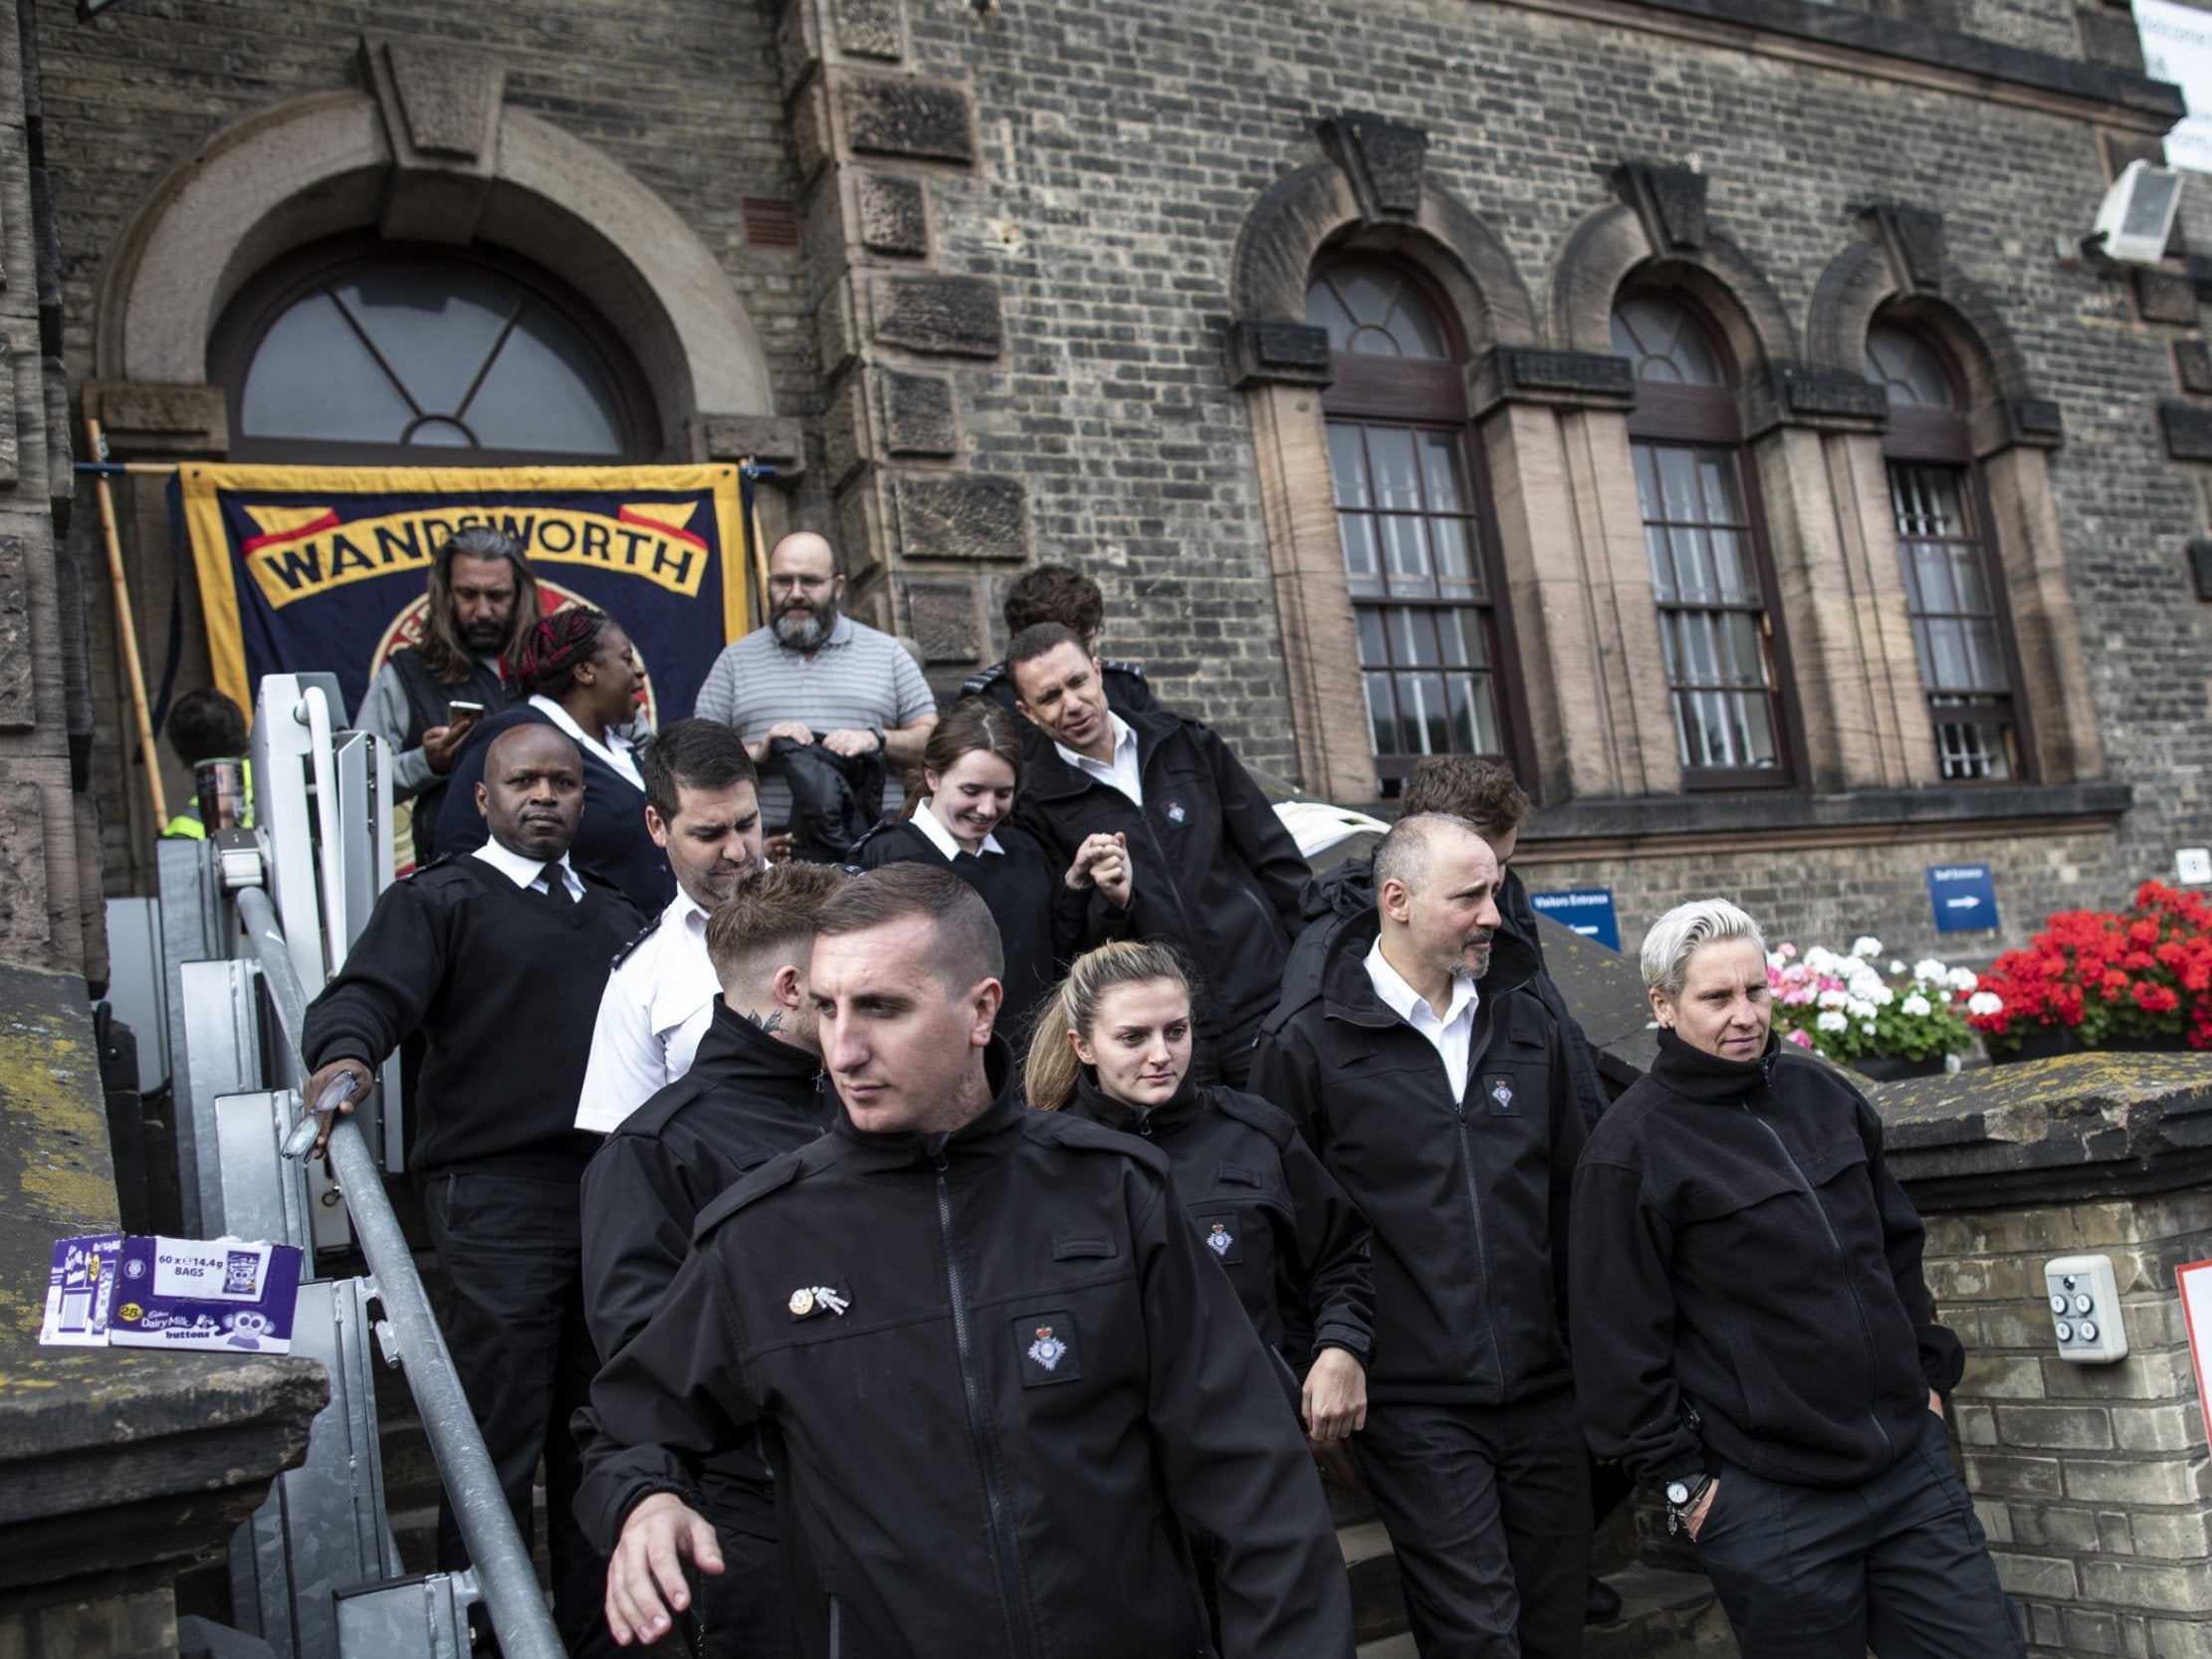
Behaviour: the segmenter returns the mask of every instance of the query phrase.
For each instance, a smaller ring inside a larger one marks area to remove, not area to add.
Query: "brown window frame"
[[[1683,791],[1696,793],[1788,790],[1802,788],[1805,741],[1785,619],[1780,610],[1780,585],[1770,546],[1756,468],[1751,465],[1738,400],[1741,374],[1724,334],[1695,301],[1675,289],[1632,286],[1616,296],[1615,307],[1637,299],[1659,300],[1682,311],[1714,356],[1725,383],[1715,387],[1636,380],[1637,402],[1626,418],[1633,470],[1637,445],[1729,453],[1744,511],[1754,572],[1760,588],[1760,614],[1775,682],[1769,690],[1776,758],[1773,767],[1699,766],[1682,759],[1680,774]],[[1659,600],[1656,586],[1653,595],[1662,634],[1668,610],[1748,610],[1737,605],[1674,605]],[[1678,754],[1685,748],[1675,685],[1665,687]],[[1650,524],[1639,488],[1639,526]]]
[[[1534,793],[1537,775],[1529,760],[1535,751],[1526,707],[1522,660],[1514,630],[1485,449],[1469,415],[1464,377],[1469,348],[1455,307],[1416,263],[1356,247],[1327,254],[1313,263],[1308,284],[1335,268],[1354,264],[1383,266],[1407,282],[1429,306],[1444,333],[1449,359],[1443,362],[1331,351],[1332,380],[1320,399],[1324,428],[1340,425],[1433,432],[1448,430],[1453,436],[1470,500],[1465,518],[1480,597],[1413,598],[1352,594],[1355,657],[1359,652],[1357,612],[1362,608],[1417,611],[1475,610],[1483,629],[1490,658],[1488,674],[1502,751],[1493,755]],[[1359,713],[1382,800],[1396,799],[1403,781],[1427,755],[1417,753],[1384,755],[1374,752],[1374,726],[1364,695],[1368,667],[1362,662],[1357,672],[1364,692]],[[1338,518],[1341,557],[1341,510],[1335,509],[1332,467],[1331,502]]]
[[[2006,712],[2010,717],[2012,775],[2007,778],[1941,777],[1942,786],[1982,787],[2040,780],[2033,726],[2002,557],[1995,539],[1995,523],[1983,470],[1975,451],[1967,418],[1968,389],[1965,376],[1951,352],[1925,329],[1879,314],[1870,327],[1886,327],[1910,336],[1929,356],[1945,381],[1953,402],[1949,409],[1891,405],[1881,445],[1885,500],[1889,501],[1893,527],[1895,516],[1891,468],[1901,465],[1951,468],[1962,476],[1961,496],[1975,518],[1975,528],[1999,651],[2007,677]],[[1942,758],[1938,711],[1925,684],[1926,666],[1921,657],[1915,628],[1913,668],[1921,684],[1940,770]],[[1898,529],[1899,581],[1903,583],[1903,535]],[[1904,583],[1908,619],[1913,618],[1910,583]]]
[[[354,233],[310,244],[273,263],[249,281],[225,308],[208,342],[208,379],[224,389],[231,436],[228,459],[241,463],[406,467],[599,466],[649,464],[659,458],[662,440],[658,411],[648,383],[627,347],[588,303],[549,271],[502,250],[384,241],[369,233]],[[401,262],[449,266],[485,273],[520,288],[570,326],[581,339],[613,400],[622,446],[620,454],[599,456],[490,448],[446,449],[412,445],[274,438],[244,434],[240,406],[247,374],[270,328],[299,301],[355,271]]]

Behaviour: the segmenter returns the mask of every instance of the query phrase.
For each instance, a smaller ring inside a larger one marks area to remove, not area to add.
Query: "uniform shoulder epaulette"
[[[692,1231],[692,1240],[696,1245],[725,1220],[764,1197],[795,1182],[822,1154],[822,1142],[818,1142],[780,1154],[749,1173],[709,1203],[699,1214]]]
[[[961,697],[984,695],[1006,674],[1006,665],[1002,662],[972,675],[962,683]]]
[[[660,925],[661,918],[657,917],[649,923],[613,956],[610,962],[610,970],[619,968],[654,934]]]
[[[678,1112],[704,1095],[711,1085],[692,1072],[663,1087],[623,1120],[609,1135],[609,1140],[624,1136],[657,1136]]]
[[[1103,671],[1119,673],[1140,680],[1145,680],[1145,672],[1141,665],[1130,661],[1114,659],[1102,659],[1100,666]]]
[[[832,867],[844,870],[851,874],[864,874],[866,869],[861,856],[870,843],[889,832],[905,827],[905,820],[887,818],[876,823],[847,849],[847,857],[841,864]]]
[[[1170,1167],[1167,1155],[1148,1141],[1064,1112],[1031,1112],[1026,1115],[1025,1124],[1037,1138],[1082,1150],[1109,1153],[1133,1158],[1166,1175]]]
[[[1295,1124],[1288,1114],[1262,1098],[1224,1087],[1210,1091],[1214,1102],[1223,1114],[1262,1133],[1278,1147],[1286,1145],[1298,1133]]]

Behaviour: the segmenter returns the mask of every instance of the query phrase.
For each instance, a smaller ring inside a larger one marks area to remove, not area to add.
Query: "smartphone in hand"
[[[453,700],[449,702],[447,708],[447,726],[465,725],[481,719],[486,713],[485,706],[477,702]]]

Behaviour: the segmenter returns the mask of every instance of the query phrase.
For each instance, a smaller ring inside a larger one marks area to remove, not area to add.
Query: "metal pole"
[[[167,829],[169,817],[149,709],[142,662],[132,612],[113,500],[107,474],[96,475],[95,485],[116,619],[118,640],[125,663],[149,796],[154,816],[154,833],[157,838]],[[108,453],[100,420],[87,416],[86,425],[91,451],[104,462]]]
[[[384,1193],[376,1160],[356,1124],[340,1116],[332,1126],[328,1151],[405,1367],[405,1374],[498,1637],[507,1659],[565,1659],[566,1653],[539,1586],[533,1562],[515,1524],[397,1220]],[[238,909],[302,1079],[311,1075],[301,1052],[307,999],[272,904],[263,890],[245,887],[237,893]]]

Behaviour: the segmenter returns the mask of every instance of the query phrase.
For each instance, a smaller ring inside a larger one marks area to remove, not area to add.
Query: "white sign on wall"
[[[2164,150],[2168,165],[2212,173],[2212,12],[2166,0],[2136,0],[2133,8],[2148,76],[2179,86],[2189,112],[2165,137]]]

